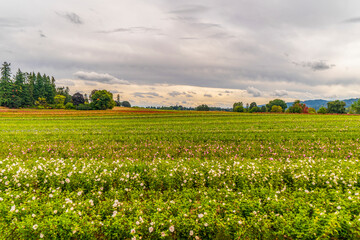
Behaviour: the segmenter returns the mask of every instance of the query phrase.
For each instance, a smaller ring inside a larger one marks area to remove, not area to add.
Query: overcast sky
[[[360,96],[360,1],[304,0],[300,1],[284,0],[200,0],[196,1],[184,0],[179,1],[165,0],[64,0],[60,1],[38,0],[13,0],[3,2],[0,11],[0,60],[11,62],[14,74],[19,66],[24,71],[35,71],[55,76],[57,86],[68,85],[72,92],[89,92],[93,89],[106,89],[120,95],[122,100],[128,100],[134,105],[167,105],[178,104],[190,106],[206,103],[212,106],[230,106],[236,101],[264,103],[277,97],[289,101],[295,99],[342,99]]]

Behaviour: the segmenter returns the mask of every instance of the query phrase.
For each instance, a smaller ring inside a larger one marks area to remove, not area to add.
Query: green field
[[[348,115],[247,114],[150,111],[95,111],[91,112],[46,110],[45,111],[0,111],[0,239],[198,239],[360,239],[360,162],[360,116]]]

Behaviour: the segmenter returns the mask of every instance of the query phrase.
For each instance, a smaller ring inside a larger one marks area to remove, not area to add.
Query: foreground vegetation
[[[249,114],[156,111],[137,109],[118,109],[109,111],[21,110],[5,110],[1,111],[0,138],[0,235],[2,239],[120,239],[245,239],[331,239],[357,239],[360,235],[360,171],[359,116],[341,115]]]

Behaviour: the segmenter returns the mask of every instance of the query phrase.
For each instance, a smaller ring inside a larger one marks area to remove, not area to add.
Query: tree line
[[[56,94],[55,79],[51,77],[44,74],[42,75],[39,73],[24,73],[19,69],[13,77],[11,74],[10,63],[4,62],[1,69],[0,92],[0,105],[2,106],[11,108],[28,107],[34,106],[39,99],[39,98],[44,99],[50,104],[55,104],[54,99]]]
[[[285,101],[280,99],[276,99],[269,101],[269,103],[260,107],[254,102],[249,105],[248,103],[245,108],[242,102],[237,102],[233,104],[233,112],[247,112],[251,113],[256,112],[270,112],[279,113],[283,112],[290,113],[310,113],[314,114],[315,113],[324,114],[328,113],[335,114],[343,114],[347,113],[354,114],[360,114],[360,99],[352,104],[349,108],[345,108],[347,104],[343,101],[338,100],[327,102],[327,107],[320,107],[317,111],[313,108],[307,107],[305,103],[301,103],[301,100],[296,100],[289,108]]]
[[[99,110],[110,109],[116,106],[132,107],[128,101],[120,102],[120,95],[117,96],[117,101],[113,101],[113,94],[106,90],[93,90],[89,97],[78,92],[71,96],[69,87],[56,87],[54,77],[39,73],[35,74],[33,71],[32,73],[22,72],[19,68],[14,77],[11,72],[11,63],[4,62],[1,68],[0,91],[0,106],[11,108],[45,108],[64,109],[91,110]]]
[[[267,112],[276,113],[309,113],[313,114],[315,113],[324,114],[328,113],[337,114],[343,114],[347,113],[352,114],[360,114],[360,99],[352,104],[349,108],[345,108],[347,104],[343,101],[338,100],[327,102],[327,107],[320,107],[317,111],[313,108],[307,106],[299,100],[294,101],[294,102],[289,108],[285,101],[281,99],[275,99],[264,105],[258,106],[256,102],[253,102],[244,106],[243,102],[235,102],[232,108],[228,109],[229,108],[210,107],[206,104],[202,104],[194,108],[188,108],[180,106],[161,107],[157,107],[156,109],[174,110],[184,110],[207,111],[231,111],[235,112],[258,113],[263,113]],[[156,107],[148,107],[150,108],[154,108]]]

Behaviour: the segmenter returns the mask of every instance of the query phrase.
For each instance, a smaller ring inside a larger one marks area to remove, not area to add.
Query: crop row
[[[42,237],[49,239],[54,238],[100,239],[111,238],[169,238],[173,239],[190,238],[271,238],[311,238],[331,236],[341,238],[357,238],[360,232],[360,166],[357,160],[307,159],[298,160],[271,161],[263,159],[234,160],[220,161],[215,160],[203,161],[188,159],[177,161],[158,160],[152,161],[109,161],[62,159],[39,159],[33,162],[13,159],[2,160],[0,164],[0,194],[0,215],[5,220],[0,223],[0,234],[8,238],[35,239]]]

